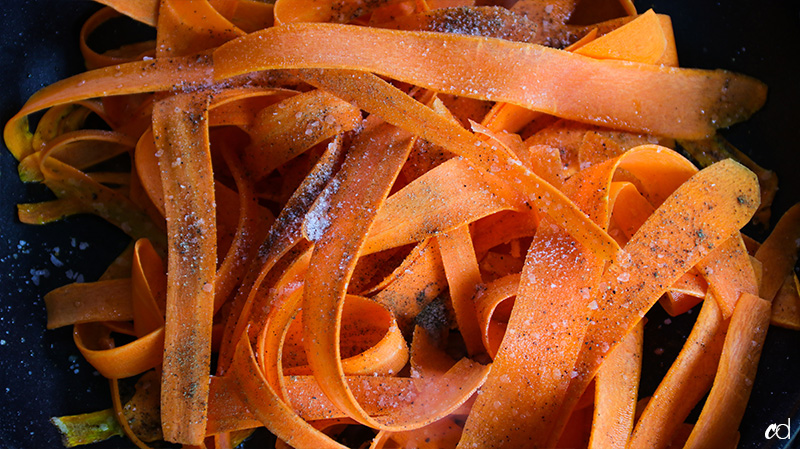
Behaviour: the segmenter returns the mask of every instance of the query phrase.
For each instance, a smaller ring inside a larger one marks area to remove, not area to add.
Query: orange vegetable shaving
[[[277,447],[342,448],[336,437],[355,425],[375,431],[370,447],[666,447],[686,441],[687,447],[723,447],[735,443],[769,319],[799,329],[797,281],[790,273],[797,259],[800,207],[791,208],[761,247],[740,233],[763,199],[756,174],[725,158],[701,170],[670,148],[678,138],[690,149],[722,147],[717,130],[746,119],[763,105],[767,88],[757,80],[731,72],[679,68],[670,18],[650,11],[637,16],[630,1],[521,1],[509,9],[457,0],[355,2],[346,0],[278,0],[274,6],[248,0],[151,1],[101,0],[108,7],[91,16],[81,31],[81,49],[90,70],[39,90],[6,125],[3,136],[25,182],[43,182],[58,198],[17,208],[22,222],[42,224],[82,212],[100,215],[134,239],[128,251],[96,282],[64,286],[45,295],[49,328],[71,325],[77,349],[111,384],[113,410],[123,432],[140,448],[156,438],[188,447],[231,448],[255,428],[264,426],[278,438]],[[675,316],[703,301],[702,310],[688,340],[651,399],[637,408],[646,313],[658,300]],[[91,34],[122,15],[156,28],[156,39],[101,53],[89,47]],[[161,426],[155,437],[125,415],[135,405]],[[710,397],[694,427],[682,421],[710,388]],[[115,158],[129,158],[132,170],[102,171],[97,167]],[[129,407],[123,404],[119,387],[141,375]],[[105,123],[106,130],[88,130],[92,113]],[[27,116],[45,110],[33,132]],[[116,345],[115,335],[127,335],[128,343]]]

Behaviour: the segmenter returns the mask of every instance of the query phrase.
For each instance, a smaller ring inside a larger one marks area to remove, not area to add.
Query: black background
[[[73,343],[70,328],[45,331],[46,318],[42,295],[52,289],[70,282],[69,275],[81,274],[86,281],[95,280],[127,243],[125,235],[96,217],[82,216],[44,226],[21,225],[16,217],[16,204],[53,198],[41,185],[21,185],[16,174],[16,161],[4,147],[0,149],[0,448],[56,448],[62,446],[56,429],[47,422],[51,416],[84,413],[110,407],[107,383],[83,360]],[[663,0],[637,3],[639,12],[651,7],[672,17],[682,67],[723,68],[755,76],[770,85],[768,104],[749,121],[724,131],[724,135],[761,165],[777,171],[781,187],[774,207],[773,220],[800,198],[800,113],[800,88],[797,81],[800,52],[800,5],[790,0],[732,0],[717,2],[690,0]],[[83,70],[77,37],[80,25],[98,6],[88,1],[74,0],[4,1],[0,21],[0,120],[4,125],[31,94],[42,87]],[[800,333],[771,326],[748,409],[741,427],[741,448],[788,447],[786,441],[764,440],[764,431],[770,423],[785,423],[791,418],[793,433],[800,431]],[[651,314],[646,337],[642,394],[651,394],[689,331],[693,314],[664,325],[665,316],[657,306]],[[121,448],[134,447],[122,438],[114,438],[94,448]],[[249,442],[248,447],[263,447],[264,438]],[[54,266],[51,257],[63,262],[65,266]]]

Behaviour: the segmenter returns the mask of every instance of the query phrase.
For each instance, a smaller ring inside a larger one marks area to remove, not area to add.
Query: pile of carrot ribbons
[[[39,90],[7,124],[3,135],[25,182],[44,182],[58,199],[18,207],[22,222],[41,224],[84,212],[99,215],[129,235],[133,242],[98,281],[64,286],[45,295],[49,328],[72,325],[79,352],[111,383],[114,416],[126,435],[141,449],[160,439],[190,448],[231,448],[262,425],[278,438],[278,447],[344,448],[338,436],[353,426],[373,429],[369,448],[734,447],[769,323],[800,329],[800,300],[794,268],[800,243],[800,206],[789,209],[762,245],[740,232],[755,215],[768,215],[776,181],[715,132],[747,118],[764,104],[767,88],[757,80],[731,72],[679,68],[670,18],[650,11],[638,15],[630,1],[519,0],[510,7],[476,6],[473,0],[277,0],[273,5],[249,0],[99,0],[106,5],[84,24],[80,40],[88,71]],[[703,303],[691,333],[652,398],[638,398],[645,315],[657,302],[675,316]],[[156,28],[156,38],[99,54],[87,45],[94,30],[123,16]],[[95,168],[114,158],[129,158],[129,172]],[[133,398],[120,398],[119,381],[136,383]],[[708,394],[696,423],[685,423],[688,414]],[[707,167],[700,170],[676,150],[679,145]],[[103,122],[102,129],[88,129],[90,116]],[[32,131],[27,117],[36,112],[40,118]]]

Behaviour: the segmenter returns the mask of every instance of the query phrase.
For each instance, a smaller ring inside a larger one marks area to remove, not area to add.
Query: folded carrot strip
[[[632,449],[659,449],[668,447],[675,434],[694,407],[710,389],[719,360],[728,326],[721,313],[719,304],[710,294],[704,302],[697,320],[679,354],[641,414],[632,435],[628,446]]]
[[[700,171],[677,189],[653,214],[628,243],[616,261],[606,271],[594,300],[598,306],[598,312],[592,314],[592,320],[575,366],[577,374],[566,392],[564,405],[559,413],[551,440],[555,440],[568,414],[608,353],[657,300],[663,292],[692,266],[736,232],[751,218],[758,205],[758,186],[754,175],[741,165],[730,160],[726,160]],[[659,259],[671,260],[673,264],[661,263]],[[695,201],[702,194],[703,202]],[[670,241],[668,245],[659,244],[663,241]],[[673,223],[680,223],[678,230]]]
[[[79,36],[81,53],[85,61],[87,68],[91,69],[108,66],[141,59],[146,55],[152,57],[155,53],[155,43],[151,41],[127,45],[120,48],[115,51],[106,52],[99,54],[89,47],[87,42],[90,36],[97,28],[115,18],[122,16],[121,12],[115,10],[109,7],[96,11],[83,25]],[[155,12],[155,6],[153,6],[153,12]],[[152,24],[155,24],[155,19]]]
[[[393,447],[393,443],[405,447],[410,447],[422,449],[455,449],[458,443],[462,429],[455,417],[447,417],[426,426],[415,430],[400,432],[388,432],[382,431],[373,439],[370,449],[378,449],[386,447]]]
[[[516,295],[518,289],[520,276],[517,274],[510,274],[492,282],[478,292],[475,298],[475,306],[484,346],[493,359],[496,355],[506,329],[500,323],[492,319],[495,311],[502,302]]]
[[[798,252],[800,252],[800,204],[796,204],[783,215],[768,238],[764,241],[755,253],[755,258],[761,262],[763,267],[763,278],[760,285],[759,296],[767,300],[771,301],[780,288],[787,274],[791,272],[798,258]]]
[[[644,326],[643,319],[625,337],[599,370],[595,379],[595,394],[594,417],[589,448],[626,448],[633,428],[639,381],[641,373],[642,346]]]
[[[74,325],[73,337],[76,345],[83,356],[93,367],[105,377],[111,379],[120,379],[134,376],[154,367],[161,363],[161,355],[164,345],[164,328],[160,328],[130,343],[117,347],[107,347],[107,342],[111,341],[109,337],[111,330],[101,324],[95,323],[88,323]]]
[[[669,291],[659,299],[659,303],[668,315],[674,317],[681,315],[693,308],[703,300],[703,297],[688,294],[674,291]]]
[[[626,241],[630,239],[652,213],[655,209],[648,200],[644,198],[635,185],[629,182],[612,182],[609,193],[610,197],[609,199],[612,204],[612,222],[621,229]]]
[[[134,2],[119,0],[97,0],[99,3],[104,4],[138,21],[152,26],[156,26],[158,15],[158,10],[159,0],[146,0]]]
[[[737,438],[737,432],[750,394],[769,322],[771,303],[757,296],[744,292],[733,313],[723,347],[718,369],[712,389],[695,426],[692,431],[684,448],[700,448],[712,445],[723,447],[726,443],[732,446]]]
[[[688,138],[708,137],[717,126],[723,127],[742,120],[764,104],[765,87],[754,80],[724,72],[679,69],[648,65],[632,66],[627,62],[595,60],[544,47],[502,41],[435,33],[392,31],[331,24],[293,24],[251,34],[225,44],[214,52],[215,79],[223,79],[257,70],[277,68],[320,68],[365,70],[451,94],[511,103],[564,117],[630,130]],[[532,76],[523,79],[538,79],[537,86],[527,86],[522,78],[508,77],[506,67],[507,61],[513,61]],[[618,91],[627,91],[632,99],[649,99],[620,103]],[[660,108],[670,98],[686,99],[673,108]],[[421,55],[426,60],[440,61],[436,66],[420,63],[409,64]],[[313,49],[297,43],[307,41],[325,42]],[[584,100],[577,109],[569,100],[580,94]],[[483,70],[478,70],[467,61],[482,60]],[[727,89],[722,102],[720,95],[724,85]],[[461,54],[464,58],[450,58],[449,54]],[[360,48],[359,53],[352,53],[351,48]],[[501,86],[489,91],[486,86]]]
[[[47,328],[52,329],[72,324],[99,321],[123,321],[130,320],[133,316],[131,304],[131,279],[117,279],[115,280],[101,281],[90,283],[79,283],[69,284],[51,291],[44,296],[47,313]]]
[[[474,223],[472,227],[473,242],[477,258],[481,260],[491,248],[501,244],[505,244],[517,239],[533,236],[538,226],[539,220],[536,213],[532,211],[515,212],[511,211],[504,211],[485,218]]]
[[[407,345],[400,332],[395,319],[388,310],[379,304],[359,296],[348,295],[343,309],[342,328],[343,337],[341,346],[343,355],[342,366],[346,375],[380,375],[387,376],[399,373],[409,360],[409,354]],[[296,328],[293,335],[301,335],[302,312],[297,311],[297,303],[292,303],[289,307],[288,317],[297,316],[294,320],[277,320],[270,318],[269,326],[279,330],[283,328],[283,332],[277,331],[272,333],[282,335],[288,333],[290,324]],[[312,375],[308,365],[285,368],[284,372],[288,375]],[[277,355],[274,366],[279,366],[286,362],[276,360],[282,357]],[[270,333],[267,333],[265,346],[269,346]],[[275,339],[275,344],[284,344],[284,340]],[[295,342],[294,347],[302,347],[302,342]],[[265,360],[269,360],[269,354],[266,355]],[[265,361],[264,365],[273,366]],[[282,309],[288,308],[282,305]]]
[[[214,208],[213,175],[208,144],[207,96],[195,93],[167,97],[157,102],[153,112],[154,134],[156,145],[162,153],[159,161],[165,204],[169,244],[165,339],[163,367],[161,414],[165,440],[188,444],[199,444],[203,441],[206,421],[212,321],[216,270],[216,219]]]
[[[473,298],[481,285],[482,281],[469,230],[465,224],[449,232],[437,237],[448,282],[451,299],[456,316],[457,324],[471,357],[486,351],[481,340],[481,332],[479,331],[475,304]]]
[[[667,313],[673,316],[677,316],[686,312],[702,301],[706,295],[708,290],[708,284],[696,270],[691,270],[685,274],[672,285],[665,295],[660,298],[659,302]]]
[[[133,148],[135,143],[128,137],[122,134],[109,131],[89,130],[79,130],[77,131],[65,132],[40,145],[40,150],[30,154],[21,160],[18,169],[20,179],[24,182],[38,182],[43,180],[43,175],[40,170],[41,157],[45,154],[73,167],[82,170],[104,161],[111,159]]]
[[[650,9],[630,22],[598,38],[576,50],[574,53],[598,59],[615,59],[650,64],[655,63],[662,59],[668,48],[668,43],[658,16]]]

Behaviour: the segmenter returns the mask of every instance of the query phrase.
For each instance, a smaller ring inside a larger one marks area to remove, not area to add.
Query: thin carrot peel
[[[791,208],[752,259],[741,229],[772,195],[769,173],[724,158],[700,170],[673,149],[677,138],[689,151],[723,145],[716,130],[744,120],[763,105],[767,88],[757,80],[731,72],[679,68],[670,19],[650,11],[636,15],[631,3],[521,1],[509,9],[456,0],[366,2],[279,0],[273,6],[247,0],[151,1],[102,0],[108,6],[91,17],[81,31],[81,49],[91,70],[41,89],[7,122],[3,136],[25,182],[42,182],[56,194],[56,200],[18,206],[21,221],[42,224],[73,214],[94,213],[116,225],[135,241],[99,281],[62,287],[45,295],[49,328],[71,325],[77,349],[111,384],[113,403],[107,411],[58,421],[88,427],[113,415],[120,425],[103,436],[125,433],[139,448],[159,439],[189,447],[231,447],[262,425],[278,438],[277,447],[346,447],[335,435],[352,425],[374,430],[370,447],[665,447],[683,437],[690,448],[730,445],[744,410],[775,297],[774,319],[800,328],[795,276],[800,208]],[[674,315],[705,301],[694,329],[655,394],[636,418],[646,313],[659,301]],[[120,14],[156,28],[156,38],[100,54],[89,46],[91,33]],[[694,428],[682,421],[708,390],[711,394]],[[131,171],[99,171],[113,158],[130,159]],[[119,395],[120,384],[140,378],[127,405]],[[107,130],[86,130],[93,114],[106,124]],[[33,132],[27,116],[45,110]],[[592,25],[570,25],[570,16]],[[116,345],[117,333],[131,341]]]

